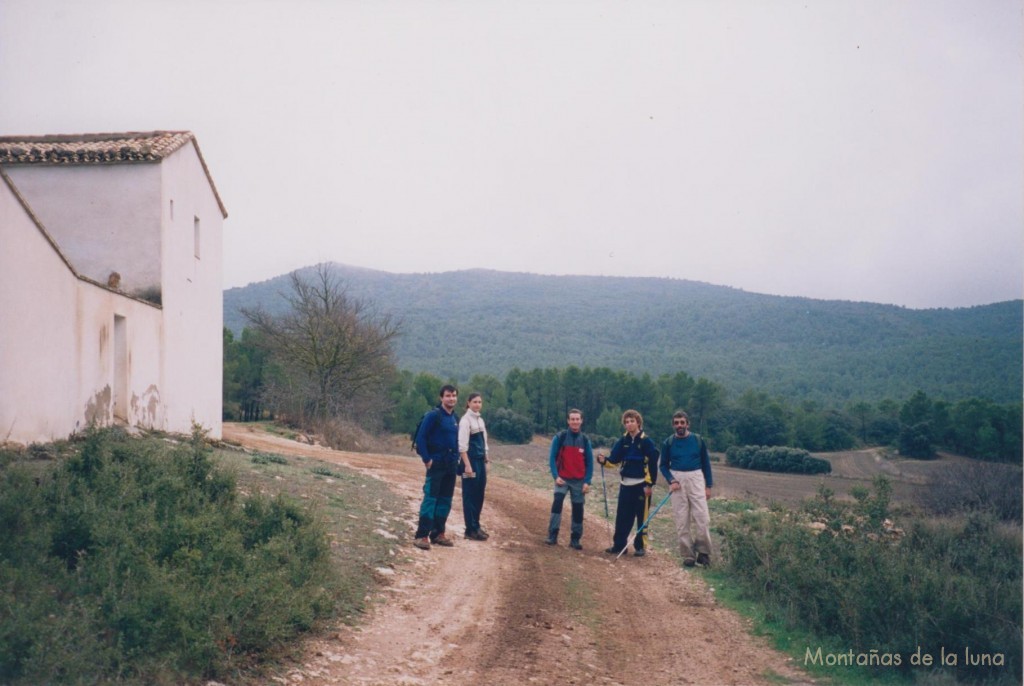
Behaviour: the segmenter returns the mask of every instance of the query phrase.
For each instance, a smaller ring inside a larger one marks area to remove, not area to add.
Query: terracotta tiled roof
[[[193,134],[189,131],[155,131],[147,132],[30,136],[0,136],[0,165],[89,165],[139,163],[156,163],[190,142],[194,145],[224,218],[227,214]]]
[[[0,164],[94,164],[136,162],[157,162],[193,139],[191,132],[185,131],[169,132],[158,131],[143,133],[35,136],[0,136]]]

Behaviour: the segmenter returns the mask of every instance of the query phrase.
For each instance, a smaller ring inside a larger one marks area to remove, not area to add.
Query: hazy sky
[[[225,286],[240,286],[325,260],[396,272],[430,272],[479,267],[511,271],[685,278],[767,293],[933,307],[982,304],[1023,297],[1024,264],[1024,0],[728,0],[645,2],[238,0],[0,0],[0,135],[187,129],[194,131],[229,214],[225,231]]]

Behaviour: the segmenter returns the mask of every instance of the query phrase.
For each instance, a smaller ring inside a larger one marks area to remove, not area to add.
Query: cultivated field
[[[828,475],[794,475],[753,471],[725,466],[725,454],[713,454],[714,498],[754,500],[760,502],[776,501],[791,504],[814,497],[823,484],[839,497],[849,497],[851,489],[858,486],[870,488],[873,480],[879,473],[887,476],[893,484],[893,498],[904,505],[913,503],[918,493],[927,487],[930,475],[947,463],[967,461],[968,459],[942,453],[937,460],[917,460],[888,455],[882,448],[832,453],[815,453],[816,457],[827,459],[832,465],[832,473]],[[550,481],[548,471],[548,452],[551,438],[537,436],[529,446],[491,444],[492,457],[498,469],[524,470],[536,475],[538,485],[547,485]],[[617,485],[617,474],[609,468],[604,474],[609,489]],[[593,480],[594,487],[601,488],[600,471],[596,471]]]

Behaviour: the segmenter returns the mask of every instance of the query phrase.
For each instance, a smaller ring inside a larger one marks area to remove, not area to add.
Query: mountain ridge
[[[602,366],[655,375],[680,371],[722,383],[732,393],[752,389],[792,398],[828,402],[906,398],[917,389],[946,400],[980,397],[1000,402],[1019,402],[1022,376],[1024,301],[1016,300],[968,307],[915,309],[889,304],[760,294],[691,280],[657,277],[546,275],[478,269],[445,272],[401,274],[331,263],[330,269],[353,295],[402,320],[404,333],[395,348],[399,367],[463,381],[478,373],[503,377],[511,368]],[[224,324],[237,335],[246,324],[241,308],[259,306],[276,313],[286,304],[280,294],[289,291],[288,273],[264,281],[224,291]],[[296,270],[301,275],[313,275],[315,266]]]
[[[545,279],[616,280],[632,282],[641,281],[684,283],[759,297],[830,303],[844,303],[891,308],[916,312],[969,310],[1010,303],[1024,303],[1024,299],[1009,299],[971,305],[951,306],[919,307],[863,300],[818,298],[813,296],[772,294],[748,290],[740,287],[672,276],[635,276],[584,274],[554,274],[520,271],[509,271],[480,267],[439,271],[397,272],[345,264],[331,261],[325,263],[345,274],[361,274],[388,277],[433,277],[464,274],[471,275],[518,276]],[[226,293],[230,291],[242,291],[251,287],[260,287],[272,283],[283,283],[292,272],[287,272],[276,276],[250,282],[243,286],[232,286],[224,289]],[[299,272],[311,272],[317,265],[309,265],[292,270]]]

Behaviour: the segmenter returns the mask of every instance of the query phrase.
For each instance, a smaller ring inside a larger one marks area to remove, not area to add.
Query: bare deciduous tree
[[[377,313],[368,302],[348,296],[346,289],[327,264],[320,264],[311,278],[307,279],[294,272],[290,275],[291,292],[283,296],[292,308],[283,315],[272,315],[259,308],[242,310],[245,316],[261,335],[278,373],[268,385],[268,399],[278,406],[279,411],[294,414],[301,423],[353,416],[366,403],[372,405],[395,371],[392,344],[399,332],[399,324],[389,315]]]

